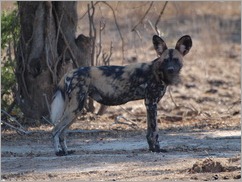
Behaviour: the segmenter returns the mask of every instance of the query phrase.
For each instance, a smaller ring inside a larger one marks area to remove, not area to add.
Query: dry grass
[[[195,54],[199,56],[216,56],[224,46],[222,45],[234,42],[240,42],[240,2],[169,2],[159,22],[158,27],[162,35],[167,42],[169,46],[173,46],[179,37],[184,34],[190,34],[194,41],[194,46],[196,50]],[[141,24],[137,28],[137,32],[131,32],[132,28],[137,24],[145,13],[151,2],[109,2],[115,11],[120,28],[124,38],[125,46],[125,57],[126,61],[131,59],[132,57],[136,57],[140,60],[145,61],[155,56],[154,52],[149,50],[152,48],[151,41],[152,35],[156,33],[152,28],[151,23],[153,26],[160,12],[164,5],[164,2],[154,2],[153,6]],[[120,58],[121,42],[114,20],[112,12],[107,6],[100,2],[96,7],[96,24],[101,20],[106,22],[106,27],[103,36],[104,38],[103,45],[108,48],[111,41],[114,41],[114,54],[113,59],[115,59],[114,63],[119,63],[115,61]],[[80,20],[78,31],[88,35],[88,28],[87,23],[88,21],[87,16]],[[87,2],[78,2],[78,12],[81,18],[86,11]],[[230,49],[226,46],[228,51]]]

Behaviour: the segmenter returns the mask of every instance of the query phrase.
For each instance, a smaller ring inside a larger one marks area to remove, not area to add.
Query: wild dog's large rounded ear
[[[154,35],[153,38],[153,44],[156,51],[158,55],[161,55],[167,48],[166,44],[163,39],[158,36],[159,35]]]
[[[176,51],[177,50],[184,56],[187,54],[192,46],[192,40],[190,36],[188,35],[184,35],[186,36],[182,36],[178,41],[175,47]]]

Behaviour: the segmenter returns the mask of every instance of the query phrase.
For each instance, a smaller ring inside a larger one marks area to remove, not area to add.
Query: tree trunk
[[[37,2],[33,1],[31,2],[23,1],[18,3],[20,19],[20,39],[16,59],[17,61],[16,74],[18,86],[17,95],[17,101],[26,118],[38,119],[49,114],[48,105],[50,103],[56,86],[61,77],[69,70],[81,66],[88,66],[91,59],[91,50],[92,40],[84,35],[80,35],[76,38],[75,34],[78,20],[76,9],[77,2],[48,2]]]

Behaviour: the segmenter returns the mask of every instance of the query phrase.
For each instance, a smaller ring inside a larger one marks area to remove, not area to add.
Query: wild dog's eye
[[[182,66],[182,62],[177,58],[174,58],[172,59],[174,63],[180,66]]]

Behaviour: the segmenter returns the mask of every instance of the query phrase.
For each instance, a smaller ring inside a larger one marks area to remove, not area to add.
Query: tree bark
[[[17,63],[16,70],[16,74],[18,86],[17,93],[17,101],[26,118],[38,119],[49,114],[48,107],[48,103],[50,103],[56,86],[61,77],[69,70],[81,66],[88,66],[91,59],[91,51],[92,39],[81,34],[77,37],[75,36],[78,18],[76,8],[77,2],[62,2],[51,2],[47,1],[43,2],[33,2],[22,1],[18,3],[20,19],[20,38],[16,57]]]

